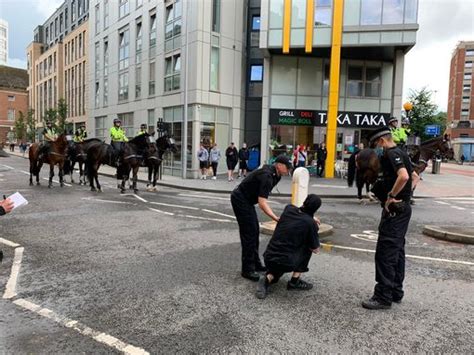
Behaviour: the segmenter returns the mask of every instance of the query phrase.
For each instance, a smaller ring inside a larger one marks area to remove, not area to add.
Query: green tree
[[[62,99],[59,99],[56,111],[57,113],[57,124],[56,124],[59,134],[65,133],[67,125],[67,114],[68,108],[65,99],[61,98]]]
[[[424,87],[420,90],[411,90],[409,94],[409,101],[413,104],[413,108],[410,113],[410,124],[412,131],[417,133],[421,137],[422,141],[432,138],[433,137],[425,135],[425,127],[428,125],[441,125],[441,132],[444,132],[446,125],[446,113],[438,112],[438,107],[432,100],[433,92]]]
[[[22,111],[19,111],[19,116],[15,121],[14,127],[15,135],[17,140],[22,141],[26,138],[26,129],[27,131],[26,121],[25,117]]]
[[[45,125],[48,121],[52,123],[53,127],[56,127],[57,125],[57,116],[58,118],[57,110],[53,108],[52,108],[45,110],[45,114],[43,118]]]
[[[26,122],[27,140],[31,142],[35,142],[36,128],[36,124],[35,120],[34,111],[33,109],[29,109],[27,113],[26,120]]]

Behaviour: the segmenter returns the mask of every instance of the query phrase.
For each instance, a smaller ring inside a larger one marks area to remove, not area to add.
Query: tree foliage
[[[17,140],[21,141],[25,140],[27,131],[26,119],[22,111],[19,111],[19,117],[15,120],[14,127],[15,135]]]
[[[427,136],[425,133],[425,127],[428,125],[441,125],[441,133],[442,135],[446,128],[446,113],[440,112],[438,114],[438,107],[432,100],[433,92],[424,87],[420,90],[411,90],[409,94],[409,101],[413,104],[413,108],[410,113],[410,125],[412,132],[416,133],[421,137],[422,141],[432,138],[432,136]]]
[[[57,113],[57,122],[56,126],[58,130],[59,134],[65,133],[67,124],[67,109],[68,111],[67,105],[65,99],[61,98],[62,99],[59,99],[56,111]]]
[[[35,142],[36,128],[36,124],[34,115],[34,111],[33,109],[29,109],[27,113],[26,120],[27,140],[31,142]]]

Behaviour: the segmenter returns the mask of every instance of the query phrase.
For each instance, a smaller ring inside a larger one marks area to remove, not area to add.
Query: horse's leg
[[[98,168],[95,175],[95,177],[96,185],[99,192],[102,192],[101,186],[99,182],[98,175]]]
[[[133,187],[134,193],[138,193],[137,183],[138,177],[139,165],[136,165],[133,169]]]
[[[98,169],[97,164],[90,164],[89,169],[91,171],[87,172],[91,175],[90,176],[89,182],[91,191],[97,191],[94,185],[94,180],[96,180],[96,176],[97,172]]]
[[[74,181],[73,176],[74,171],[74,167],[76,162],[77,161],[73,160],[72,159],[71,164],[70,170],[71,168],[70,174],[71,182],[73,185]]]
[[[54,176],[54,164],[51,163],[50,166],[50,172],[49,179],[48,188],[52,188],[52,180]]]
[[[30,160],[30,174],[29,185],[32,186],[33,186],[33,177],[36,164],[36,161],[32,162],[32,160]]]
[[[153,169],[153,190],[156,191],[157,176],[159,168],[159,164],[154,164]]]
[[[35,174],[36,176],[36,184],[39,185],[40,185],[40,174],[39,176],[43,163],[41,160],[38,162],[37,162]]]
[[[152,177],[153,169],[154,165],[150,164],[148,166],[148,177],[147,190],[151,190],[150,189],[152,186]]]
[[[63,164],[58,164],[59,171],[59,175],[60,187],[64,187],[64,168]],[[72,177],[72,172],[71,175]]]

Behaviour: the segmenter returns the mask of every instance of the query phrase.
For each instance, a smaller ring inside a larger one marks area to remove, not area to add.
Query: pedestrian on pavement
[[[300,167],[304,167],[306,166],[307,158],[307,153],[304,145],[300,145],[297,154],[297,166]]]
[[[2,216],[12,211],[14,206],[14,204],[12,200],[8,199],[3,199],[5,200],[0,201],[0,216]],[[3,257],[3,252],[4,251],[0,250],[0,262],[2,261]]]
[[[213,175],[212,179],[215,180],[217,179],[217,169],[219,161],[221,157],[221,153],[216,143],[215,142],[211,150],[210,151],[210,158],[211,166],[213,171]]]
[[[325,143],[321,143],[321,144],[317,152],[317,175],[322,178],[325,166],[325,162],[327,158],[327,152],[326,148]]]
[[[247,147],[247,144],[244,142],[241,149],[240,149],[238,154],[239,160],[239,165],[238,178],[239,178],[243,175],[244,179],[246,177],[247,173],[247,168],[249,157],[249,151]]]
[[[274,165],[265,165],[261,168],[252,171],[233,191],[231,195],[231,202],[239,227],[240,238],[242,247],[242,268],[241,273],[242,277],[249,279],[255,282],[259,280],[259,271],[267,271],[262,264],[258,253],[259,249],[259,223],[255,207],[256,203],[263,212],[277,223],[279,219],[268,204],[268,198],[273,187],[277,185],[283,175],[287,175],[291,167],[291,163],[287,156],[281,155],[276,158]]]
[[[463,165],[466,158],[465,157],[463,153],[460,158],[461,161],[461,165]]]
[[[238,160],[238,152],[233,142],[231,142],[225,153],[226,157],[226,161],[228,170],[228,180],[229,182],[234,180],[233,176],[233,172],[237,164]]]
[[[201,174],[201,179],[206,180],[207,178],[207,173],[209,158],[209,154],[208,150],[204,147],[202,143],[201,142],[200,147],[200,148],[197,154],[200,166]]]
[[[287,284],[287,290],[309,290],[313,288],[312,284],[300,279],[301,273],[308,272],[308,266],[312,253],[319,253],[320,246],[318,232],[318,222],[314,219],[314,215],[321,205],[321,200],[317,195],[309,194],[300,208],[290,204],[286,206],[281,216],[270,241],[264,254],[264,259],[267,270],[266,274],[261,276],[257,288],[257,298],[262,299],[266,297],[268,293],[270,285],[277,283],[281,276],[285,273],[292,272],[291,280]]]
[[[383,209],[379,226],[375,257],[376,277],[376,284],[373,295],[370,299],[362,302],[363,307],[369,309],[387,309],[391,307],[392,302],[400,303],[404,295],[403,286],[405,271],[405,237],[411,216],[411,209],[410,202],[412,186],[412,165],[406,152],[396,145],[392,138],[390,127],[383,127],[374,131],[370,139],[370,148],[382,148],[384,152],[381,158],[381,169],[383,173],[383,180],[376,184],[373,190],[376,196],[381,202]]]

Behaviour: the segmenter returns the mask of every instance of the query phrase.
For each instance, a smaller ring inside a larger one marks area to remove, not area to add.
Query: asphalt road
[[[474,247],[440,241],[421,235],[423,224],[472,224],[474,199],[423,199],[415,206],[407,240],[406,253],[417,257],[407,259],[406,294],[403,303],[385,311],[369,311],[361,308],[360,301],[371,295],[374,284],[373,253],[380,207],[375,204],[360,205],[353,199],[324,199],[319,218],[335,227],[335,233],[324,241],[331,246],[311,259],[310,270],[304,277],[316,285],[310,292],[287,292],[285,276],[264,301],[255,298],[255,284],[240,277],[240,242],[228,195],[159,188],[158,192],[120,195],[112,178],[101,177],[104,193],[91,193],[87,187],[77,185],[48,189],[46,180],[39,186],[28,187],[27,160],[13,157],[0,160],[0,192],[6,194],[19,191],[29,200],[29,204],[0,219],[0,237],[24,247],[15,295],[12,299],[0,299],[0,353],[113,353],[122,351],[158,353],[251,352],[334,353],[363,352],[410,352],[471,353],[473,348]],[[14,256],[18,249],[0,243],[5,256],[0,268],[0,293],[4,292],[11,274]],[[272,206],[279,214],[287,202],[285,198],[271,198]],[[269,236],[261,236],[263,249]]]

